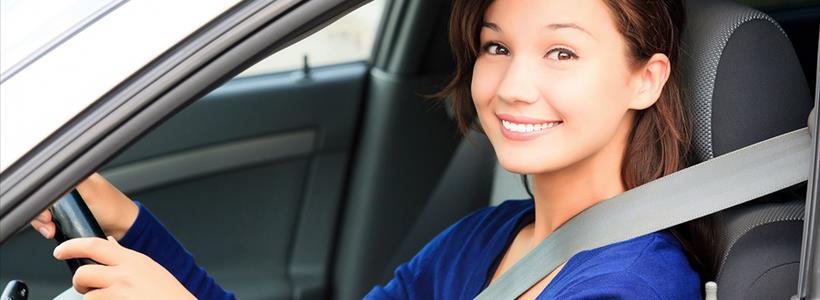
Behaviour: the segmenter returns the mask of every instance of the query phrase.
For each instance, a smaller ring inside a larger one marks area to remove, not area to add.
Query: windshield
[[[0,76],[5,80],[10,74],[12,67],[19,68],[18,64],[25,64],[25,60],[34,60],[54,46],[71,37],[73,33],[92,22],[102,13],[109,10],[114,2],[125,2],[114,0],[64,0],[60,1],[40,0],[0,0]]]

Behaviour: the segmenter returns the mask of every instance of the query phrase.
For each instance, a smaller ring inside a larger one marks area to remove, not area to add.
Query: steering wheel
[[[69,239],[84,237],[94,237],[105,238],[104,233],[77,190],[73,190],[64,196],[59,200],[49,209],[52,214],[52,219],[56,226],[55,239],[59,244]],[[10,282],[4,290],[0,299],[5,300],[24,300],[28,298],[28,288],[23,282],[14,280]],[[81,258],[65,260],[73,275],[80,266],[88,264],[96,264],[98,263],[90,259]],[[83,295],[79,293],[72,286],[54,298],[60,300],[71,300],[82,299]]]

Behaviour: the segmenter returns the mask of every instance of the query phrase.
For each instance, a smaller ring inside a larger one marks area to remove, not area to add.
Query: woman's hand
[[[77,189],[102,229],[107,235],[112,236],[118,240],[122,239],[136,219],[139,211],[138,207],[126,196],[99,174],[95,173],[78,185]],[[53,238],[56,231],[55,223],[53,223],[51,214],[47,209],[31,221],[31,226],[48,239]]]
[[[80,293],[85,295],[83,299],[196,299],[170,272],[144,254],[122,247],[112,236],[106,240],[98,238],[78,238],[69,240],[56,247],[54,251],[54,257],[61,260],[76,258],[88,258],[100,263],[102,265],[85,265],[78,268],[73,278],[73,286]]]

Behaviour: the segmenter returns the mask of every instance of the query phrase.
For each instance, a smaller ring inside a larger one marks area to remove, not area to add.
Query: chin
[[[497,155],[499,164],[506,170],[512,173],[523,174],[536,174],[549,172],[557,170],[563,167],[559,163],[548,157],[524,153],[496,153]]]

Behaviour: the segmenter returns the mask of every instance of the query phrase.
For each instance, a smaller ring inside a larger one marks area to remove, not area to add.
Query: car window
[[[221,286],[236,294],[238,299],[290,299],[289,291],[311,289],[322,295],[331,288],[323,278],[328,278],[335,241],[349,168],[368,76],[368,59],[378,33],[386,0],[376,0],[355,10],[302,40],[267,57],[183,110],[150,132],[102,168],[101,174],[149,210],[196,256],[197,260]],[[304,55],[308,56],[311,77],[288,71],[302,69]],[[227,264],[223,258],[231,256],[237,257]]]
[[[389,0],[376,0],[355,10],[301,41],[272,55],[240,75],[238,80],[231,80],[160,124],[100,169],[100,173],[128,196],[148,209],[196,256],[198,264],[206,269],[221,286],[235,293],[238,299],[292,299],[292,291],[303,291],[308,295],[330,294],[329,281],[334,247],[347,178],[369,73],[367,62],[380,30],[382,12]],[[64,263],[50,259],[54,244],[29,228],[0,246],[0,285],[12,279],[23,279],[32,290],[31,299],[49,298],[64,290],[70,283]],[[283,71],[302,68],[303,55],[308,55],[313,76],[297,76]]]
[[[386,0],[375,0],[359,8],[310,36],[272,55],[241,73],[236,77],[242,77],[303,68],[306,56],[309,67],[316,67],[368,59],[371,55],[378,27],[384,11]]]

